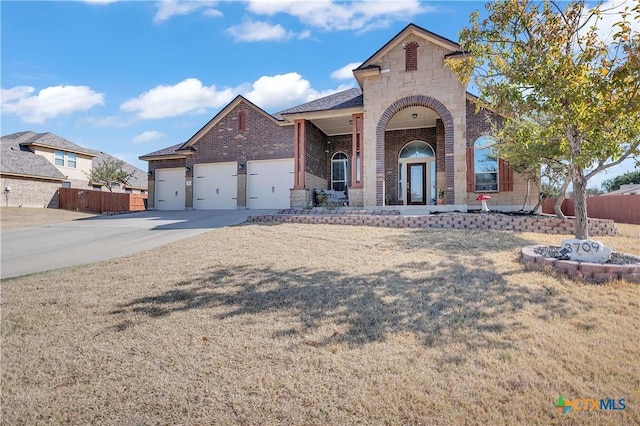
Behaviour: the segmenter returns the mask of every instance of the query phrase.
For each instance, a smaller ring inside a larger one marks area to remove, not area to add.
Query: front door
[[[426,195],[426,163],[409,163],[407,166],[407,190],[406,199],[408,205],[426,205],[427,198]]]

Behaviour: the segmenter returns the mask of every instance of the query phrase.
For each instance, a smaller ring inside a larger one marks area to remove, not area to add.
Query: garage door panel
[[[185,173],[184,168],[177,168],[175,169],[157,169],[155,172],[156,210],[184,210],[185,206]]]
[[[216,163],[196,164],[194,167],[194,208],[198,210],[217,209],[237,209],[237,163],[232,162],[230,163]]]
[[[277,209],[290,207],[290,190],[293,186],[294,179],[293,176],[293,159],[253,161],[247,163],[248,208],[253,209]]]

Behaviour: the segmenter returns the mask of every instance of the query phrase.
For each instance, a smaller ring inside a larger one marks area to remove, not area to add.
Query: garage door
[[[155,172],[156,210],[185,210],[185,168],[176,168],[174,169],[157,169]]]
[[[230,163],[218,163],[196,164],[194,167],[194,208],[197,210],[222,209],[237,209],[237,162]]]
[[[293,159],[284,159],[280,160],[249,161],[247,164],[247,207],[250,209],[278,209],[290,207],[290,190],[293,186],[294,178],[294,163]]]

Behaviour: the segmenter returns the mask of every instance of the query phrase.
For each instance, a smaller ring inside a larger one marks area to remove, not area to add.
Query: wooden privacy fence
[[[609,196],[596,196],[587,198],[587,213],[589,218],[610,219],[620,223],[640,224],[640,195],[611,195]],[[561,208],[563,213],[567,216],[575,216],[574,199],[570,198],[564,200]],[[542,210],[543,213],[554,214],[553,207],[555,203],[556,199],[548,199],[543,203]]]
[[[146,194],[117,193],[71,188],[59,188],[59,208],[69,210],[93,212],[99,213],[112,212],[135,211],[141,211],[145,210],[144,200],[148,197]]]

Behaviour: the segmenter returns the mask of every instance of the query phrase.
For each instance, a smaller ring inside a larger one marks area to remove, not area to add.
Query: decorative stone
[[[588,239],[587,240],[573,239],[567,239],[562,241],[561,246],[560,253],[569,257],[570,260],[577,261],[595,263],[605,263],[611,259],[612,254],[612,250],[604,245],[602,242]]]

